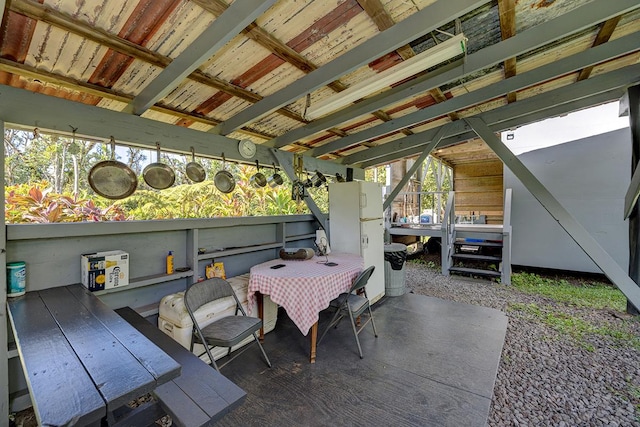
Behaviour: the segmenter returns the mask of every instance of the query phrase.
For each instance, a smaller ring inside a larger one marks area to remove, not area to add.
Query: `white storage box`
[[[174,294],[168,295],[161,299],[159,310],[158,327],[166,334],[189,350],[193,324],[184,303],[184,291]],[[206,304],[197,314],[197,319],[203,327],[215,320],[235,313],[235,304],[231,300],[226,299]],[[246,312],[248,308],[247,294],[249,279],[249,273],[227,279]],[[266,334],[275,328],[277,317],[277,304],[273,303],[266,294],[263,299],[264,317],[263,327]],[[227,348],[214,348],[213,355],[216,360],[227,353]],[[250,337],[233,348],[234,350],[253,341]],[[196,345],[193,352],[200,355],[205,349],[200,345]],[[257,303],[253,304],[251,315],[256,317],[258,312]],[[209,362],[206,353],[201,357],[205,362]]]
[[[81,283],[91,291],[97,291],[119,287],[127,286],[129,282],[129,253],[119,250],[108,251],[85,254],[81,255]]]

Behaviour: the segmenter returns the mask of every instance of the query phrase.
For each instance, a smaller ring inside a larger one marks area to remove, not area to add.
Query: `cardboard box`
[[[129,254],[120,250],[109,251],[84,254],[81,257],[81,274],[82,284],[91,291],[97,291],[119,287],[127,286],[129,283]]]

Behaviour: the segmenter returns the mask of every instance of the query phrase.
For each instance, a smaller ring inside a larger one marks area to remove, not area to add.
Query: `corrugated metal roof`
[[[513,24],[517,35],[591,4],[601,7],[602,2],[569,0],[499,0],[479,2],[465,14],[450,9],[450,19],[444,19],[439,27],[419,35],[389,54],[370,52],[370,64],[350,69],[347,59],[374,37],[389,34],[418,12],[451,8],[446,1],[362,0],[315,1],[280,0],[201,64],[150,109],[143,113],[144,117],[208,132],[218,123],[231,120],[257,102],[268,103],[316,69],[331,69],[336,63],[345,67],[335,81],[302,92],[287,104],[255,116],[227,136],[237,138],[247,137],[264,143],[308,124],[304,116],[308,102],[313,104],[433,46],[453,33],[462,31],[468,39],[467,54],[482,53],[502,41],[505,26]],[[121,111],[204,32],[220,19],[235,19],[239,17],[219,16],[232,5],[222,0],[86,0],[81,2],[66,0],[13,0],[7,4],[0,32],[0,83],[114,110]],[[419,111],[427,111],[438,103],[504,82],[506,65],[500,62],[477,70],[471,70],[428,91],[408,94],[404,99],[391,101],[377,111],[345,116],[342,123],[306,133],[282,148],[302,152]],[[619,17],[607,15],[577,31],[568,30],[565,36],[520,51],[505,77],[522,74],[590,49],[602,37],[605,42],[640,33],[640,6],[626,8]],[[323,154],[323,158],[341,157],[389,142],[452,120],[507,105],[506,93],[410,125],[411,131],[399,129]],[[511,103],[576,83],[580,69],[520,88],[509,99]],[[639,44],[638,48],[620,58],[600,61],[587,76],[605,75],[609,71],[639,63]],[[435,76],[459,63],[444,63],[429,72],[428,76]],[[609,18],[612,31],[602,34]]]

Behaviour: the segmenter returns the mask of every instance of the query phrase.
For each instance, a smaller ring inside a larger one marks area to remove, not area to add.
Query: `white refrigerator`
[[[374,265],[375,269],[366,287],[367,294],[371,302],[375,302],[385,295],[384,270],[384,238],[382,186],[376,183],[363,181],[351,181],[353,182],[335,183],[329,183],[329,238],[331,251],[355,254],[361,255],[364,259],[365,268]]]

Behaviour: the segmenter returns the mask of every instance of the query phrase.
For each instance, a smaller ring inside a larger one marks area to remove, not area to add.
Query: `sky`
[[[619,102],[618,101],[579,111],[560,117],[553,118],[521,127],[511,131],[503,132],[501,136],[502,141],[515,155],[541,148],[555,145],[623,128],[629,127],[629,116],[618,117]]]

